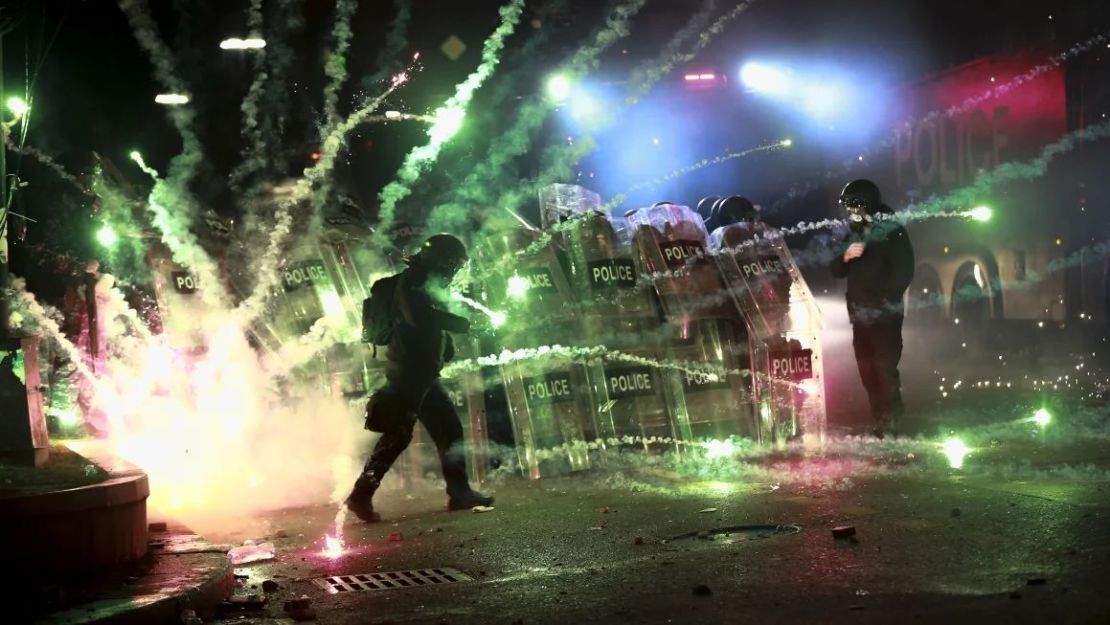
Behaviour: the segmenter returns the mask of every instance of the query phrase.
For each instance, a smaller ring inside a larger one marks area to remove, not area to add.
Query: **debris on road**
[[[851,525],[847,525],[843,526],[838,526],[831,529],[834,539],[847,539],[855,537],[856,533],[855,527]]]
[[[607,520],[600,520],[596,521],[595,525],[598,529],[603,528],[607,526]]]
[[[693,596],[712,596],[713,594],[712,590],[708,586],[704,584],[700,584],[693,587],[692,592]]]
[[[245,594],[233,594],[224,602],[226,607],[254,609],[261,609],[266,605],[267,599],[263,596],[255,592]]]
[[[389,542],[400,542],[404,541],[402,532],[395,532],[389,534],[388,539]]]
[[[267,542],[257,545],[252,541],[246,541],[243,546],[232,548],[227,553],[233,564],[237,565],[260,561],[273,559],[275,556],[275,548],[273,543]]]
[[[480,505],[472,508],[472,511],[476,513],[483,513],[491,511],[495,509],[493,506],[486,506]]]
[[[644,544],[644,540],[642,537],[638,536],[634,538],[634,545],[642,545]]]
[[[699,514],[703,514],[717,512],[719,508],[713,507],[709,507],[711,508],[706,508],[699,511]]]

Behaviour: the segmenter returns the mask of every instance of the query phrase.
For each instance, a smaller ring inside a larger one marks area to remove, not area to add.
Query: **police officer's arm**
[[[405,323],[414,327],[425,328],[457,333],[467,333],[470,328],[470,323],[466,318],[444,311],[435,308],[432,304],[430,297],[419,289],[409,287],[402,283],[398,288],[397,299],[397,306],[402,319]]]
[[[890,265],[886,283],[886,294],[895,299],[900,299],[904,294],[912,281],[914,273],[915,257],[908,233],[903,227],[897,227],[885,240]]]

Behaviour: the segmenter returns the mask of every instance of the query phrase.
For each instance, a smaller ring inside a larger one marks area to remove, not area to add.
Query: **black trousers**
[[[902,333],[903,315],[880,318],[872,323],[853,323],[853,345],[860,377],[868,395],[872,417],[879,424],[887,423],[901,416],[904,409],[901,394],[901,384],[898,366],[903,350]]]
[[[355,487],[353,497],[372,496],[384,476],[411,442],[416,421],[423,424],[436,446],[449,496],[465,495],[470,490],[465,462],[462,425],[447,392],[435,376],[408,374],[404,372],[391,372],[386,385],[371,398],[367,408],[368,428],[382,433],[373,450]]]

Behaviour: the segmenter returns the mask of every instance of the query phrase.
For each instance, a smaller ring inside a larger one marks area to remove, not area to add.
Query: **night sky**
[[[836,3],[766,0],[739,17],[693,64],[733,74],[745,55],[805,53],[815,57],[830,56],[866,67],[876,84],[897,85],[985,54],[1082,38],[1107,23],[1105,2],[1030,2],[1003,10],[991,2],[889,2],[870,0]],[[155,168],[163,169],[180,145],[163,107],[152,101],[159,88],[122,12],[110,0],[29,0],[6,3],[4,13],[15,25],[4,41],[5,93],[17,92],[34,79],[34,112],[27,143],[55,156],[74,150],[96,150],[138,181],[143,179],[126,158],[128,150],[139,148]],[[205,152],[207,186],[197,194],[219,212],[234,210],[226,186],[218,182],[237,162],[241,148],[239,104],[255,73],[249,53],[221,51],[218,41],[245,33],[247,1],[199,2],[151,2],[164,40],[175,50],[177,71],[190,87]],[[573,0],[529,3],[499,71],[475,99],[465,129],[445,155],[447,172],[428,184],[444,184],[461,162],[482,156],[486,141],[506,119],[505,104],[492,110],[485,98],[498,88],[523,96],[536,92],[545,74],[597,26],[604,3]],[[477,64],[482,40],[497,25],[497,1],[413,0],[408,51],[423,51],[425,69],[390,104],[391,108],[425,113],[441,103]],[[290,81],[277,94],[290,116],[280,139],[290,175],[311,163],[324,79],[322,68],[332,26],[334,1],[310,0],[301,3],[303,24],[279,37],[295,57]],[[359,203],[373,203],[376,190],[389,180],[406,151],[421,139],[422,129],[411,124],[365,127],[351,138],[350,156],[337,173]],[[594,75],[602,80],[620,81],[628,67],[658,49],[698,5],[688,0],[650,0],[634,24],[632,35],[612,49]],[[377,92],[363,81],[376,70],[375,60],[396,7],[390,2],[361,2],[353,21],[354,39],[348,58],[349,78],[340,105],[346,111],[360,94]],[[460,58],[452,62],[438,48],[452,34],[469,46]],[[512,55],[529,39],[542,33],[550,37],[529,59]],[[277,2],[265,2],[267,39],[275,38]],[[745,111],[743,95],[735,92],[720,96],[729,103],[713,110]],[[672,88],[679,70],[655,90],[662,98]],[[706,124],[721,124],[708,113]]]

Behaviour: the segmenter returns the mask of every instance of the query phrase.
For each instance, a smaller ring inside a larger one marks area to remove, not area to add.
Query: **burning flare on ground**
[[[346,549],[343,544],[341,535],[337,534],[336,536],[326,535],[324,538],[325,546],[320,554],[331,559],[337,559],[341,557],[346,553]]]

